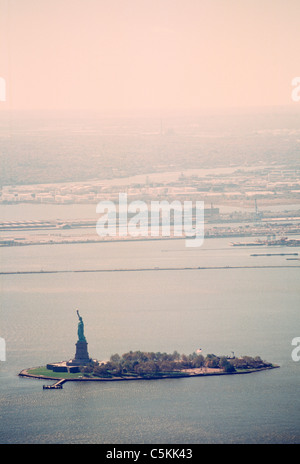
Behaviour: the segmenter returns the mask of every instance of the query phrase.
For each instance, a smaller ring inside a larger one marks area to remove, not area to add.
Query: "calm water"
[[[251,253],[261,253],[262,249],[231,248],[227,239],[209,239],[198,249],[185,249],[184,240],[74,245],[62,245],[7,248],[1,250],[1,271],[58,270],[110,270],[152,268],[148,271],[1,275],[1,336],[5,338],[7,346],[7,361],[0,364],[0,443],[300,443],[299,377],[300,364],[291,360],[292,338],[299,336],[300,278],[299,261],[287,261],[285,256],[251,257]],[[43,381],[18,378],[20,369],[74,357],[77,334],[76,307],[80,310],[84,320],[90,355],[100,360],[109,358],[112,353],[123,353],[130,350],[177,351],[188,354],[201,347],[204,353],[250,355],[280,364],[280,369],[248,375],[204,378],[86,384],[67,383],[61,391],[42,391]],[[219,266],[269,265],[280,267],[243,269],[155,270],[156,267]],[[280,251],[300,253],[300,248]],[[267,248],[270,253],[280,250]]]

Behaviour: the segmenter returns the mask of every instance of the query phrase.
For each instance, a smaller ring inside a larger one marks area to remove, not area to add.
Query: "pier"
[[[51,385],[43,385],[43,389],[62,389],[63,387],[63,383],[67,382],[66,381],[66,379],[61,379],[59,380],[53,384]]]

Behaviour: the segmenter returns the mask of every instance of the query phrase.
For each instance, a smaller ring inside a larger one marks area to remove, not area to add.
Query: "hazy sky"
[[[7,103],[0,103],[0,108],[45,109],[71,109],[76,108],[105,110],[126,109],[195,109],[203,107],[294,104],[291,100],[291,80],[300,74],[300,0],[0,0],[0,76],[5,78],[7,86]]]

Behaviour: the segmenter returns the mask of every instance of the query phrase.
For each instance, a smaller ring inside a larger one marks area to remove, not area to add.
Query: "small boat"
[[[43,385],[43,389],[62,389],[63,387],[63,385],[61,384],[55,384],[53,385]]]

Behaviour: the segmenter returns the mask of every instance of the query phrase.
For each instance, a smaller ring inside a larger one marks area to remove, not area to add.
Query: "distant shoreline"
[[[12,275],[35,274],[45,274],[68,273],[85,273],[118,272],[129,272],[164,271],[172,271],[213,270],[213,269],[218,270],[243,269],[254,269],[287,268],[291,269],[300,267],[300,265],[252,265],[250,266],[211,266],[181,267],[172,267],[164,268],[160,267],[148,268],[139,268],[109,269],[98,269],[60,270],[20,271],[14,271],[0,272],[0,275]]]

